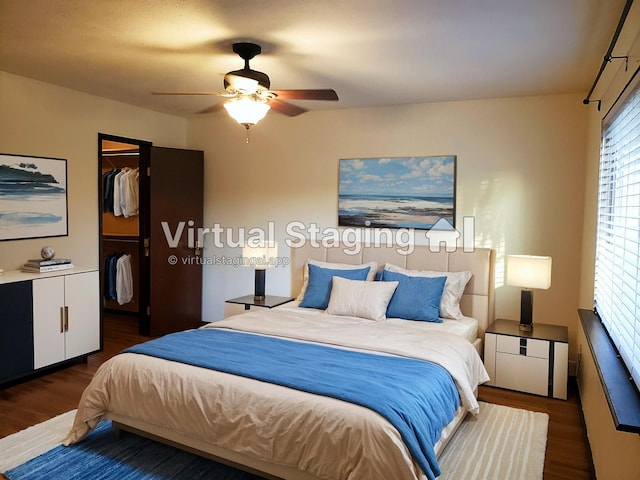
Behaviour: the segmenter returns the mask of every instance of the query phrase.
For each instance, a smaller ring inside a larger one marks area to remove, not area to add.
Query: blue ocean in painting
[[[385,227],[406,228],[428,229],[441,219],[445,219],[453,226],[454,214],[454,201],[452,196],[425,196],[362,194],[340,194],[338,207],[339,215],[339,226]]]
[[[47,184],[27,183],[14,182],[6,183],[0,182],[0,195],[8,197],[37,196],[44,195],[64,195],[65,189],[59,186]]]
[[[63,220],[61,216],[48,213],[28,212],[16,212],[14,213],[0,213],[0,227],[5,227],[13,225],[38,225],[50,223],[57,223]]]

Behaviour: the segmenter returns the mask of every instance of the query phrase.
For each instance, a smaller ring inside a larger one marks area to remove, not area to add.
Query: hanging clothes
[[[122,214],[125,218],[127,218],[138,214],[139,200],[139,168],[135,168],[127,171],[120,178],[120,206]]]
[[[116,286],[115,282],[116,270],[116,264],[119,254],[109,254],[105,256],[104,267],[104,283],[103,288],[104,292],[104,296],[106,300],[116,300]]]
[[[121,180],[124,175],[126,175],[127,171],[126,169],[123,169],[114,176],[113,187],[113,212],[114,216],[122,216],[121,199]]]
[[[131,255],[126,254],[118,257],[116,264],[116,301],[121,305],[131,302],[133,298],[133,282],[131,264]]]
[[[122,216],[126,218],[139,214],[139,168],[124,167],[114,169],[103,174],[104,212],[109,212],[114,214],[114,216]]]
[[[103,211],[114,213],[114,179],[116,175],[120,172],[119,168],[112,170],[107,172],[103,174]]]
[[[131,255],[124,253],[112,253],[105,256],[104,265],[104,272],[103,287],[105,300],[112,301],[117,301],[120,306],[133,301],[134,288],[131,261]]]

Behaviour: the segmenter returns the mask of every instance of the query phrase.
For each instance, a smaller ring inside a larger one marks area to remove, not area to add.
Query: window
[[[613,110],[608,114],[603,125],[600,159],[595,277],[595,304],[596,310],[632,377],[636,387],[640,387],[640,85],[636,84],[627,97]]]

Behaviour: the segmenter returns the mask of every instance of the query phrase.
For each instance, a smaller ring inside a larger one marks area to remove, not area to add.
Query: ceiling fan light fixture
[[[232,118],[247,129],[251,126],[254,125],[264,118],[270,108],[268,103],[250,97],[237,97],[239,98],[232,99],[224,103],[224,107]]]

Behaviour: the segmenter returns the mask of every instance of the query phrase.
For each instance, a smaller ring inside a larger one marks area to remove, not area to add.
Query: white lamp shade
[[[225,108],[231,117],[235,119],[239,123],[248,127],[257,123],[264,117],[271,107],[267,103],[247,97],[240,96],[239,98],[230,100],[224,103]]]
[[[548,256],[510,255],[507,258],[506,281],[508,285],[534,289],[548,289],[551,285],[551,274],[552,258]]]
[[[277,255],[277,244],[274,240],[273,242],[269,242],[257,244],[248,244],[243,247],[243,256],[246,260],[245,266],[250,266],[258,270],[267,268],[271,266],[273,261]]]

